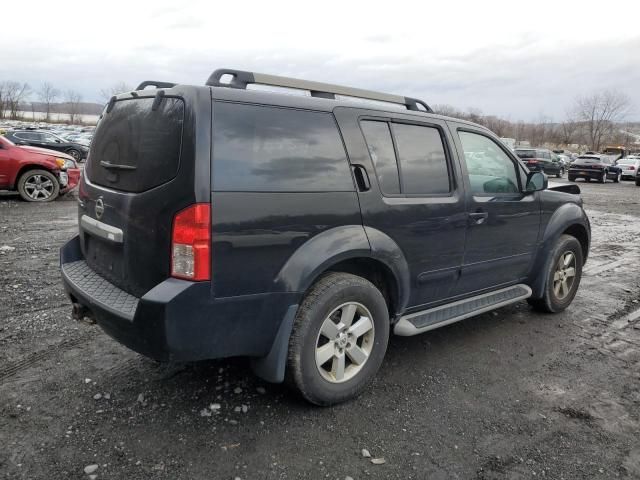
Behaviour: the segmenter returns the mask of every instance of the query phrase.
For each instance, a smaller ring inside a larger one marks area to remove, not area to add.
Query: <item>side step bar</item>
[[[394,334],[401,336],[411,336],[441,327],[501,307],[529,298],[532,294],[531,288],[523,283],[469,298],[418,312],[404,316],[397,322],[394,328]]]

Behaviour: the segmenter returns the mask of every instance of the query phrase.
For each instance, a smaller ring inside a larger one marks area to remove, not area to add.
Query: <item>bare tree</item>
[[[46,116],[46,121],[50,121],[51,105],[59,95],[61,93],[51,84],[45,81],[42,85],[38,93],[40,100],[44,103]]]
[[[468,108],[468,112],[465,117],[468,120],[479,124],[484,125],[484,117],[482,112],[480,109],[471,107],[473,108]]]
[[[576,143],[578,132],[579,134],[579,123],[573,119],[568,118],[562,122],[558,125],[557,132],[557,143],[563,145],[568,145]]]
[[[456,108],[450,105],[446,104],[437,104],[432,107],[435,113],[442,115],[447,116],[454,118],[464,118],[465,114]]]
[[[11,81],[4,82],[3,95],[3,108],[9,112],[9,119],[19,119],[20,104],[30,95],[30,88],[27,83],[23,83]]]
[[[131,91],[134,89],[130,85],[123,81],[119,81],[110,87],[100,90],[100,95],[106,103],[112,96],[125,92]]]
[[[603,140],[612,135],[615,123],[621,121],[628,113],[631,105],[629,97],[620,92],[612,90],[605,90],[577,98],[575,102],[575,115],[577,120],[581,121],[584,125],[585,139],[593,151],[600,151],[603,145]]]
[[[5,117],[5,112],[6,108],[5,103],[6,102],[5,95],[5,82],[0,82],[0,119],[4,119]]]
[[[484,125],[492,131],[499,137],[505,137],[511,129],[510,122],[496,116],[491,115],[484,117]]]
[[[68,90],[65,95],[65,100],[67,104],[67,112],[69,115],[69,122],[73,125],[78,119],[80,111],[80,104],[82,100],[82,96],[77,92],[73,90]]]

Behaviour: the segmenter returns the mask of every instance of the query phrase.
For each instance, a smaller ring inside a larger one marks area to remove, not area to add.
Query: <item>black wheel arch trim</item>
[[[378,230],[360,225],[349,225],[332,228],[315,236],[300,246],[289,258],[276,277],[275,281],[276,291],[304,292],[314,283],[321,274],[331,269],[332,266],[344,261],[352,259],[368,258],[378,261],[388,268],[396,282],[397,293],[396,311],[402,312],[408,303],[410,288],[410,280],[408,264],[399,246],[389,237]]]
[[[591,239],[591,230],[589,221],[587,216],[583,209],[578,205],[573,203],[566,203],[558,208],[553,214],[547,224],[537,251],[533,261],[529,281],[525,282],[531,287],[533,292],[532,298],[537,298],[541,296],[544,291],[546,280],[546,274],[550,260],[550,254],[560,236],[566,232],[575,232],[575,229],[579,229],[587,237],[584,239],[577,238],[583,246],[583,262],[586,262],[589,251]]]

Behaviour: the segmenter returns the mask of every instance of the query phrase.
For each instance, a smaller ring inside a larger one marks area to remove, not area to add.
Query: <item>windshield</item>
[[[518,157],[522,159],[536,158],[536,151],[534,150],[516,150],[515,152]]]

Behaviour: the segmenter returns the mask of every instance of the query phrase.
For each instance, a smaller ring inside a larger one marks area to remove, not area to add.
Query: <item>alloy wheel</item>
[[[323,322],[316,340],[315,355],[317,369],[324,379],[332,383],[341,383],[349,380],[359,373],[369,358],[373,348],[375,331],[372,316],[368,309],[362,304],[354,302],[347,302],[337,307],[327,316]]]
[[[554,295],[560,300],[564,300],[570,293],[576,277],[576,257],[574,253],[570,251],[566,251],[559,259],[557,263],[553,278],[553,287]]]
[[[27,178],[24,185],[24,190],[29,197],[34,200],[45,200],[51,197],[54,191],[55,187],[52,181],[48,178],[39,174],[34,174]]]

